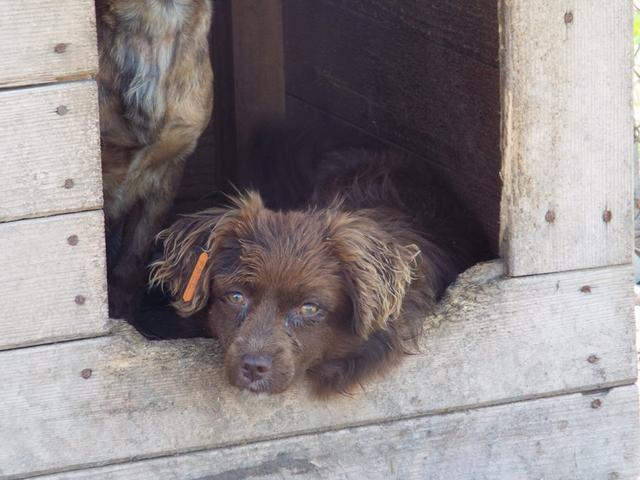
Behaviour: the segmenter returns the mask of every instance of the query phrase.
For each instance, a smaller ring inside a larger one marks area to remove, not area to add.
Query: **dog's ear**
[[[251,192],[234,200],[230,208],[213,208],[183,217],[158,235],[157,240],[162,242],[163,253],[160,259],[152,263],[149,283],[151,287],[160,287],[169,291],[173,299],[172,305],[181,316],[189,316],[204,308],[209,301],[210,285],[213,267],[226,252],[238,245],[237,234],[248,220],[257,216],[264,207],[260,195]]]
[[[377,222],[369,218],[343,213],[333,218],[327,240],[331,242],[343,266],[348,290],[353,304],[354,326],[355,333],[364,338],[368,338],[373,332],[384,329],[388,323],[399,316],[406,290],[412,279],[415,269],[416,258],[420,251],[416,245],[398,245],[388,232],[384,231]]]

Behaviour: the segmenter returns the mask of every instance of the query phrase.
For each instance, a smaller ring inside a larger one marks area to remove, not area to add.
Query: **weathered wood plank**
[[[498,49],[499,45],[497,4],[496,0],[475,0],[464,2],[449,0],[422,2],[403,0],[299,0],[284,3],[286,88],[289,93],[361,128],[372,134],[409,150],[446,170],[455,189],[482,222],[497,251],[501,186],[499,172],[501,163],[500,144],[500,75],[498,67]]]
[[[604,3],[598,0],[551,2],[544,0],[502,0],[503,32],[503,115],[504,185],[501,227],[502,248],[511,275],[523,275],[627,263],[631,263],[632,243],[632,201],[633,117],[631,97],[632,7],[630,0]]]
[[[42,219],[13,222],[0,225],[0,264],[2,268],[0,280],[0,350],[4,349],[77,338],[88,337],[105,333],[107,316],[104,253],[104,224],[102,212],[96,211]]]
[[[253,151],[252,146],[256,132],[268,125],[278,125],[283,123],[285,119],[284,65],[282,11],[282,0],[234,0],[230,5],[234,88],[233,92],[235,101],[234,109],[239,185],[245,185],[251,174],[249,164],[250,157]]]
[[[427,331],[419,354],[408,357],[402,367],[387,378],[367,387],[366,393],[325,402],[310,399],[303,385],[279,396],[257,396],[228,387],[218,345],[212,340],[161,342],[147,342],[134,335],[120,334],[110,337],[0,353],[0,474],[11,476],[45,473],[128,459],[219,447],[330,428],[334,429],[417,415],[431,414],[555,394],[634,383],[636,370],[630,266],[504,280],[500,262],[476,267],[462,277],[442,305],[439,315],[429,320],[429,325],[442,324]]]
[[[46,477],[42,480],[149,480],[173,478],[184,480],[294,479],[300,477],[319,480],[356,479],[380,480],[395,479],[465,480],[570,479],[637,479],[640,474],[638,450],[638,395],[634,385],[587,395],[578,394],[487,408],[468,412],[398,421],[390,424],[361,427],[266,442]],[[599,401],[599,408],[592,407]]]
[[[24,218],[100,208],[102,204],[102,193],[97,94],[96,84],[92,81],[14,90],[0,91],[0,194],[0,222]]]
[[[94,0],[22,0],[18,2],[4,1],[0,3],[0,87],[44,83],[91,77],[96,72],[98,63],[94,6]]]

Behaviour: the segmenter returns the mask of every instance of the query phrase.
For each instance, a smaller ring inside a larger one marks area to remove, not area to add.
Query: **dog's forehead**
[[[323,276],[335,274],[338,266],[334,260],[326,238],[326,222],[321,215],[313,212],[267,212],[267,214],[255,219],[239,237],[240,249],[240,260],[243,267],[249,270],[262,281],[277,283],[312,283]]]
[[[323,244],[326,236],[327,226],[324,218],[320,213],[295,211],[283,212],[276,212],[267,210],[261,215],[251,220],[245,234],[240,236],[240,240],[246,244],[258,247],[266,254],[302,255],[307,254],[321,254],[325,249]]]

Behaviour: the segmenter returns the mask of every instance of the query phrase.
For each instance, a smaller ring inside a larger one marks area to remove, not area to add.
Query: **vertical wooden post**
[[[231,0],[214,0],[214,10],[211,54],[214,71],[214,109],[213,116],[215,179],[217,189],[229,193],[232,185],[237,185],[236,139],[233,59],[231,13]]]
[[[501,248],[511,275],[517,276],[630,263],[632,248],[632,183],[633,129],[631,77],[632,40],[632,5],[630,0],[603,2],[599,0],[573,0],[562,2],[543,0],[501,0],[502,32],[503,177],[504,183],[501,212]]]
[[[248,166],[252,140],[258,128],[266,124],[277,124],[285,121],[285,93],[282,6],[282,0],[230,0],[233,71],[235,132],[238,172],[238,182],[240,186],[246,185],[251,176]]]

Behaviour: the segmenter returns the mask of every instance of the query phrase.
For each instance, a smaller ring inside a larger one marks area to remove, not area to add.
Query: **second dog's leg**
[[[144,160],[145,174],[135,178],[134,182],[122,186],[129,189],[126,194],[135,195],[136,199],[133,209],[125,220],[121,249],[114,267],[109,275],[109,302],[110,316],[116,318],[131,318],[144,287],[148,257],[154,238],[162,227],[170,210],[181,181],[185,158],[195,149],[195,140],[187,145],[160,142],[147,150]]]

